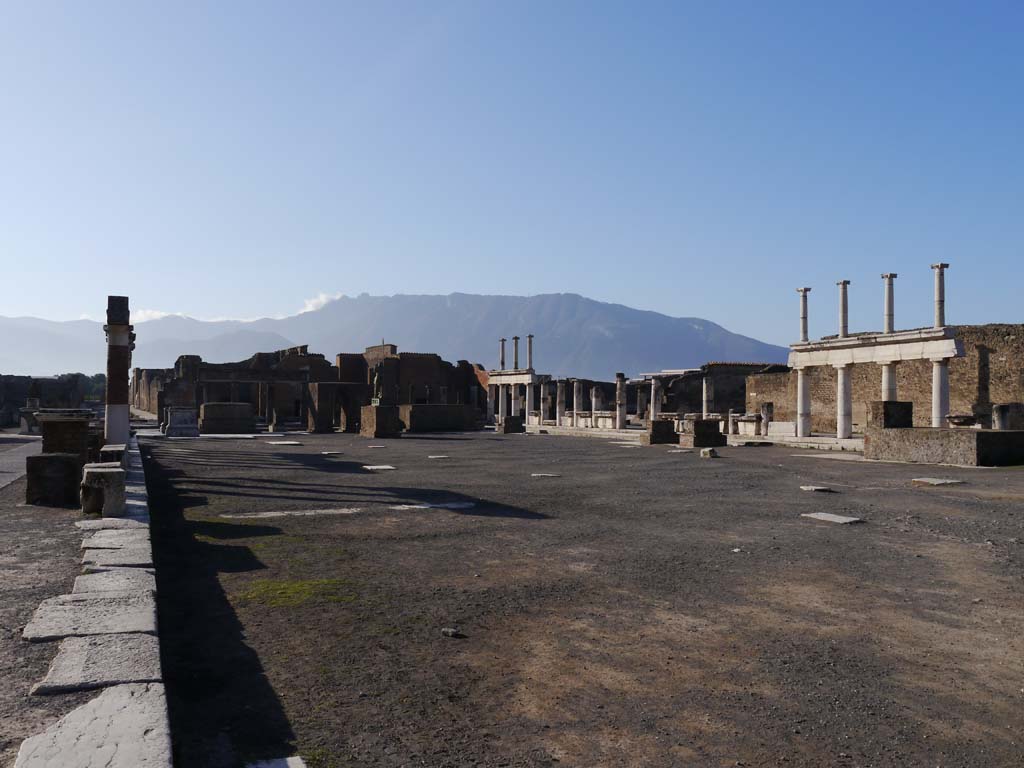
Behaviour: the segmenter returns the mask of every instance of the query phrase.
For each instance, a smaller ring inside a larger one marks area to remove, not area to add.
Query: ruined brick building
[[[18,426],[20,410],[31,400],[40,408],[77,408],[81,406],[86,392],[85,376],[79,374],[68,374],[51,378],[35,378],[27,376],[0,375],[0,427]]]
[[[194,355],[182,355],[170,369],[133,369],[130,400],[136,409],[156,414],[162,423],[167,406],[199,407],[207,403],[230,402],[251,404],[257,417],[269,424],[298,426],[322,430],[336,427],[349,432],[358,431],[361,406],[370,404],[376,379],[382,400],[393,405],[446,405],[466,407],[448,410],[447,420],[467,427],[477,420],[475,413],[467,416],[467,408],[478,409],[482,418],[481,386],[487,387],[482,368],[464,360],[452,365],[436,354],[399,352],[394,344],[384,344],[368,347],[363,353],[338,353],[334,363],[302,346],[256,354],[246,360],[230,363],[209,363]]]

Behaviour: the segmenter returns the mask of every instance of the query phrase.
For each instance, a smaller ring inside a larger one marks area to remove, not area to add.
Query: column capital
[[[898,273],[884,273],[880,275],[884,279],[894,279],[898,277]]]
[[[803,294],[809,293],[812,289],[811,287],[799,287],[801,288],[796,288],[796,292]]]
[[[851,367],[852,363],[832,363],[831,366],[838,371]]]
[[[936,263],[931,265],[932,269],[940,270],[944,270],[950,267],[950,263],[943,263],[939,262],[941,263]]]
[[[851,284],[851,281],[847,279],[842,279],[844,280],[837,281],[836,285],[839,286],[847,286]]]

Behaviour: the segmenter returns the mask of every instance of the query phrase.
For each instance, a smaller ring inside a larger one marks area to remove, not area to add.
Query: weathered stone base
[[[208,403],[200,406],[199,431],[204,434],[247,434],[256,432],[255,417],[253,407],[250,403]]]
[[[1024,464],[1024,431],[932,428],[924,427],[904,429],[882,429],[875,426],[866,429],[864,455],[866,459],[886,461],[971,466],[1003,466]]]
[[[718,419],[698,419],[690,422],[688,431],[679,434],[679,442],[681,446],[693,448],[718,447],[727,445],[728,436],[720,431]]]
[[[517,434],[526,432],[525,425],[522,416],[506,416],[501,424],[496,427],[496,433],[501,434]]]
[[[675,425],[673,421],[665,420],[654,420],[650,424],[646,432],[640,436],[641,445],[669,444],[679,444],[679,435],[675,430]]]
[[[472,406],[466,405],[436,404],[421,404],[417,405],[399,405],[399,417],[408,432],[463,431],[480,429],[478,410]]]
[[[400,419],[398,406],[392,406],[370,405],[361,407],[360,428],[360,436],[378,439],[401,437],[402,423]]]
[[[26,493],[26,503],[33,505],[72,507],[79,507],[79,491],[82,474],[82,459],[77,453],[45,453],[26,457],[27,488]]]
[[[58,652],[45,678],[31,689],[33,694],[48,694],[84,690],[128,683],[161,682],[161,671],[158,639],[154,635],[131,633],[81,637],[70,637],[62,641]]]

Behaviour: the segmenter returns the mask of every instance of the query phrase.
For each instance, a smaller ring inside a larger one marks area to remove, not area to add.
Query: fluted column
[[[890,334],[894,332],[894,279],[899,276],[895,273],[887,273],[881,275],[884,282],[884,300],[883,333]]]
[[[897,390],[896,367],[896,363],[885,363],[881,365],[881,395],[883,401],[895,401],[898,399]]]
[[[502,384],[498,386],[498,423],[500,424],[504,422],[507,414],[507,385]]]
[[[951,266],[947,263],[938,263],[930,265],[934,272],[934,296],[935,308],[934,327],[939,328],[945,326],[945,302],[944,271]]]
[[[848,292],[849,280],[842,280],[836,283],[839,288],[839,327],[838,336],[845,339],[848,335]]]
[[[615,429],[626,429],[627,402],[626,383],[624,373],[619,372],[616,375]]]
[[[582,386],[582,382],[576,379],[573,383],[573,427],[580,427],[581,425],[583,399]]]
[[[837,438],[844,439],[852,437],[852,395],[849,376],[851,365],[835,365],[837,373]]]
[[[510,385],[511,393],[511,415],[515,417],[520,415],[520,403],[519,384],[514,384]]]
[[[561,380],[556,383],[556,426],[563,426],[565,421],[565,403],[566,397],[565,386],[565,382]]]
[[[947,426],[947,417],[949,413],[949,384],[948,359],[937,359],[932,361],[932,427],[941,428]]]
[[[526,385],[526,403],[524,423],[528,423],[534,409],[534,385],[530,383]]]
[[[515,335],[512,339],[513,343],[513,369],[518,371],[519,367],[519,337]]]
[[[713,383],[708,375],[705,375],[702,380],[702,418],[707,419],[712,410],[713,387]]]
[[[809,386],[805,369],[797,368],[797,437],[809,437],[811,434],[811,404]]]
[[[808,329],[808,298],[807,294],[812,290],[809,286],[796,289],[800,296],[800,342],[806,342],[809,340]]]

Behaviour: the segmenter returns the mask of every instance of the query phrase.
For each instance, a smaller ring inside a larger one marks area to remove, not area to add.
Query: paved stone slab
[[[26,740],[21,747],[14,768],[170,768],[172,764],[171,746],[164,686],[160,682],[114,686],[105,690],[95,698],[71,712],[42,733]]]
[[[263,512],[228,514],[223,514],[219,517],[233,519],[258,519],[288,517],[322,516],[355,514],[362,511],[362,508],[333,508],[329,509],[299,510],[268,511]]]
[[[531,473],[530,477],[537,478],[554,478],[561,477],[561,475],[556,473]]]
[[[476,504],[473,502],[450,502],[446,503],[434,503],[412,504],[392,505],[390,508],[394,510],[409,510],[432,509],[462,510],[475,508]]]
[[[829,513],[817,512],[819,513],[805,513],[800,516],[827,522],[842,524],[850,524],[864,522],[859,518],[837,515]]]
[[[84,690],[129,683],[162,682],[158,638],[152,635],[133,633],[103,635],[84,637],[70,637],[62,641],[57,655],[54,659],[45,678],[32,689],[32,694],[48,694]]]
[[[718,458],[719,454],[715,448],[702,448],[700,452],[700,458]]]
[[[81,549],[115,549],[148,547],[150,543],[149,532],[146,527],[135,529],[116,529],[100,530],[83,540]]]
[[[108,569],[98,569],[94,572],[76,577],[72,594],[104,592],[129,592],[156,591],[156,584],[154,572],[150,569],[140,568],[112,568]]]
[[[451,457],[447,455],[428,455],[427,459],[433,460],[444,459],[448,459]]]
[[[321,451],[321,455],[327,456],[338,455],[342,454],[343,453],[341,451],[333,450],[330,451]]]
[[[268,760],[263,760],[248,764],[247,768],[307,768],[307,765],[301,757],[297,756],[286,758],[280,758]]]
[[[826,486],[810,485],[801,485],[800,488],[803,491],[811,492],[830,493],[836,492],[831,488]]]
[[[80,636],[137,632],[155,634],[157,629],[155,599],[150,591],[136,592],[124,592],[80,593],[55,597],[43,601],[22,633],[24,639],[31,641],[42,641],[74,636]]]
[[[302,445],[302,443],[298,441],[288,440],[284,440],[282,441],[267,441],[268,446],[269,445],[298,446]]]
[[[952,479],[949,479],[926,477],[912,479],[912,484],[916,486],[937,487],[948,486],[952,486],[964,484],[964,481]]]
[[[144,522],[126,518],[102,518],[100,519],[93,519],[83,520],[75,522],[75,526],[83,530],[89,531],[108,530],[135,529],[148,529],[148,525]]]
[[[144,547],[126,547],[118,549],[86,549],[83,555],[82,562],[88,572],[90,566],[92,569],[117,566],[126,567],[153,567],[151,548],[148,545]]]
[[[395,470],[396,467],[389,465],[364,465],[363,469],[371,471],[378,471]]]
[[[372,449],[383,449],[388,447],[384,445],[370,445],[365,447]]]
[[[672,449],[667,452],[670,454],[688,454],[693,452],[692,449]]]

